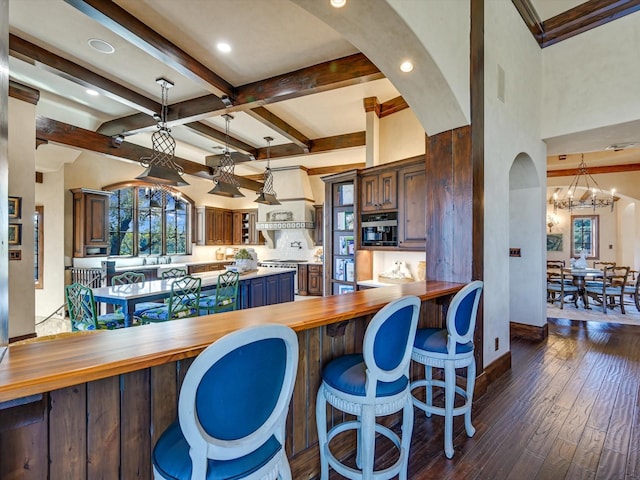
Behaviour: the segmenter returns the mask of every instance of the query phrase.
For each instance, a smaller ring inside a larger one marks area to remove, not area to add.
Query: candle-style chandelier
[[[175,85],[167,79],[159,78],[155,81],[162,87],[162,106],[159,119],[157,121],[157,129],[152,135],[152,154],[148,157],[142,157],[139,162],[146,170],[135,179],[158,185],[181,186],[186,186],[190,184],[181,178],[184,173],[184,169],[175,162],[174,158],[176,143],[171,135],[170,130],[167,125],[168,101],[168,90]]]
[[[567,191],[561,199],[556,192],[553,196],[554,212],[560,209],[568,209],[570,212],[576,209],[592,209],[608,207],[613,211],[615,202],[614,194],[616,189],[612,189],[609,194],[602,190],[598,184],[588,171],[583,154],[578,168],[578,172],[571,182]],[[584,188],[584,193],[578,198],[577,190],[582,191]]]

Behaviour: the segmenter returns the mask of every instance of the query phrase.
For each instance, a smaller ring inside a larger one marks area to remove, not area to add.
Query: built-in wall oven
[[[397,212],[385,212],[381,213],[362,214],[361,219],[361,227],[362,231],[361,242],[361,246],[377,246],[398,247],[398,217]]]

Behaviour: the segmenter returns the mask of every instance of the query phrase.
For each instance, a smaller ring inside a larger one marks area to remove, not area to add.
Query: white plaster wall
[[[412,29],[423,44],[427,46],[430,54],[442,72],[467,120],[470,124],[470,95],[469,82],[470,58],[469,54],[470,42],[470,2],[463,0],[431,0],[427,2],[423,0],[389,0],[387,1]]]
[[[618,221],[617,224],[617,234],[618,242],[617,255],[613,260],[619,265],[628,266],[633,270],[639,271],[640,267],[640,256],[637,254],[640,253],[640,235],[637,234],[640,230],[640,202],[630,199],[622,199],[617,202],[616,208]]]
[[[379,154],[380,164],[387,163],[425,154],[426,145],[424,129],[411,109],[406,109],[399,112],[380,119],[379,138],[379,143],[380,149]]]
[[[513,161],[521,153],[527,154],[532,160],[538,175],[538,184],[545,186],[546,156],[546,146],[540,139],[541,51],[520,17],[512,3],[499,0],[488,0],[485,4],[485,190],[484,296],[484,366],[491,363],[509,350],[509,320],[524,323],[523,319],[539,325],[545,321],[542,294],[535,309],[538,317],[532,320],[530,315],[517,311],[510,311],[509,260],[510,210],[509,173]],[[538,269],[530,272],[538,286],[538,292],[543,292],[544,282],[542,274],[544,259],[544,192],[542,187],[536,196],[531,194],[531,203],[537,203],[539,227],[536,233],[522,240],[520,247],[531,258],[537,258]],[[497,98],[498,86],[497,78],[498,64],[505,71],[505,86],[504,103]],[[494,350],[494,338],[499,338],[500,350]]]
[[[548,47],[543,50],[543,72],[544,80],[542,102],[542,138],[546,138],[640,119],[640,64],[637,59],[640,46],[640,12],[636,12]]]
[[[43,183],[35,183],[35,204],[44,207],[44,222],[43,226],[44,238],[43,263],[43,289],[35,289],[35,315],[39,317],[46,317],[51,314],[65,302],[64,293],[65,278],[64,267],[64,223],[59,220],[64,217],[64,169],[60,168],[57,172],[48,172],[43,174]]]
[[[8,134],[9,180],[8,195],[22,197],[22,218],[9,222],[22,224],[22,241],[20,246],[9,246],[11,250],[16,249],[21,250],[21,261],[9,261],[9,338],[32,334],[35,330],[35,305],[34,282],[34,237],[33,214],[35,210],[35,152],[34,148],[35,130],[35,105],[9,97],[9,123]]]

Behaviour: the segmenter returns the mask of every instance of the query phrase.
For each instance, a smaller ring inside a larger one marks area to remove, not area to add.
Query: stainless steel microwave
[[[362,229],[361,242],[361,246],[377,246],[398,247],[398,223],[397,212],[386,212],[380,213],[362,214],[361,219],[361,231]]]

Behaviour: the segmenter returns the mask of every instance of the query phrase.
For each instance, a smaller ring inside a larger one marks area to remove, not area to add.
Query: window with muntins
[[[580,256],[581,252],[585,250],[587,259],[599,259],[598,221],[598,215],[590,216],[571,216],[572,231],[571,235],[572,241],[572,248],[571,255],[574,257]]]
[[[115,256],[161,255],[188,254],[189,241],[190,203],[180,196],[179,192],[175,191],[164,192],[145,186],[128,186],[123,188],[112,189],[113,194],[110,198],[109,218],[110,238],[110,255]]]

